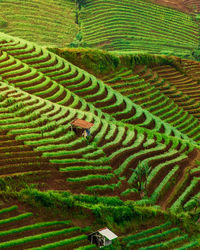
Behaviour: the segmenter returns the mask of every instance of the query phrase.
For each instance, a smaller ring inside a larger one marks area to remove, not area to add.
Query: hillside
[[[190,59],[198,56],[199,42],[198,1],[180,1],[164,0],[154,1],[136,0],[113,1],[89,0],[81,1],[61,0],[23,1],[1,0],[0,5],[2,10],[0,24],[0,197],[0,249],[41,249],[78,250],[97,249],[106,242],[100,232],[107,227],[119,237],[112,240],[112,244],[102,248],[107,250],[152,249],[200,249],[200,88],[200,63]],[[94,231],[96,236],[87,238]],[[88,239],[97,239],[92,242]]]
[[[173,54],[179,55],[190,54],[192,50],[194,50],[198,48],[199,29],[197,24],[190,15],[172,9],[157,5],[151,3],[143,0],[131,1],[127,0],[118,2],[110,0],[104,1],[104,4],[101,0],[93,1],[87,0],[80,12],[80,28],[82,39],[80,42],[82,46],[96,47],[109,50],[136,51],[145,51],[150,53]]]
[[[142,66],[145,56],[133,56],[134,63],[128,67],[125,62],[125,58],[116,56],[115,61],[118,60],[117,69],[103,76],[102,80],[72,64],[68,61],[32,43],[6,35],[1,34],[0,48],[1,52],[0,62],[1,84],[1,114],[0,118],[1,128],[1,168],[0,173],[4,192],[9,186],[17,190],[24,187],[24,182],[35,186],[41,190],[67,190],[74,194],[79,194],[116,196],[125,201],[130,199],[139,204],[159,205],[164,209],[168,208],[172,211],[176,211],[184,207],[188,207],[193,198],[198,195],[199,185],[199,129],[198,113],[193,114],[193,110],[187,111],[177,102],[175,98],[162,91],[162,84],[158,93],[152,83],[152,88],[148,87],[149,82],[161,82],[166,85],[162,79],[149,74],[149,68]],[[95,124],[90,131],[92,135],[89,142],[82,137],[78,137],[70,128],[70,122],[75,118],[84,119]],[[163,62],[176,65],[176,60],[170,58],[151,56],[151,68],[156,72],[163,68]],[[141,189],[137,185],[137,171],[141,168],[148,168],[149,172],[146,181],[146,189]],[[169,113],[162,111],[163,105],[167,107]],[[198,99],[195,89],[194,101]],[[179,95],[185,97],[188,93],[184,93]],[[156,101],[163,98],[163,103]],[[176,70],[176,74],[182,75]],[[166,65],[166,70],[170,67]],[[145,101],[149,99],[149,104]],[[62,55],[61,51],[57,52]]]

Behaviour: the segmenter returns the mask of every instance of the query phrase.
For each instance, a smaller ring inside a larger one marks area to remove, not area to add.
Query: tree
[[[137,169],[132,169],[136,176],[136,178],[137,188],[140,193],[141,198],[143,198],[147,193],[147,178],[151,170],[151,169],[147,163],[145,165],[143,162],[139,162],[136,168]]]
[[[85,4],[85,0],[76,0],[76,4],[79,9],[80,10],[82,6],[86,5]]]

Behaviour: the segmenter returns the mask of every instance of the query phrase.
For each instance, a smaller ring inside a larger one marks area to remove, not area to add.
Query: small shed
[[[83,135],[84,137],[89,136],[90,136],[90,129],[94,124],[81,119],[75,118],[77,119],[74,119],[71,123],[71,129],[79,136]]]
[[[99,231],[94,232],[89,235],[88,234],[88,238],[91,243],[92,244],[96,244],[99,248],[110,245],[112,244],[112,240],[118,237],[118,236],[111,231],[106,227],[104,228],[97,230]]]

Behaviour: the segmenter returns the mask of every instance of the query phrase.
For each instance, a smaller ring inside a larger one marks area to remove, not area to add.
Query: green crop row
[[[184,207],[184,210],[189,211],[196,207],[198,202],[199,196],[200,198],[200,193],[197,193],[197,194],[190,198],[189,201],[186,202],[183,207]]]
[[[63,84],[65,81],[65,80],[62,82],[63,79],[72,77],[76,74],[74,73],[78,73],[75,67],[71,67],[72,66],[65,63],[65,68],[61,70],[58,70],[58,71],[55,77],[54,74],[55,76],[55,72],[52,72],[51,76],[55,81],[59,80],[59,82]],[[70,72],[68,72],[68,70],[67,70],[70,66],[70,70],[71,68]],[[67,72],[69,73],[67,73],[65,72]]]
[[[131,193],[138,193],[138,190],[135,188],[129,188],[127,189],[120,194],[123,196],[125,196]]]
[[[117,83],[116,81],[113,85],[110,86],[113,88],[120,88],[133,87],[131,88],[136,89],[141,88],[141,86],[145,86],[148,84],[144,83],[144,80],[145,79],[138,79],[138,80],[133,82],[133,81],[128,82],[126,79],[127,78],[123,78],[121,79],[125,82],[121,83]],[[107,80],[106,84],[108,82]],[[143,85],[140,84],[142,84],[143,82]]]
[[[168,117],[166,120],[166,122],[170,122],[173,126],[176,126],[176,124],[181,124],[185,119],[188,115],[188,114],[187,110],[186,113],[182,107],[181,110],[178,111],[178,108],[176,114],[172,117]]]
[[[49,222],[43,222],[30,225],[25,226],[12,229],[4,231],[0,231],[0,236],[5,236],[9,234],[13,234],[23,232],[29,230],[31,230],[43,227],[58,225],[67,225],[71,222],[69,221],[51,221]]]
[[[153,245],[145,247],[140,248],[140,250],[148,250],[153,249],[168,248],[173,245],[179,242],[184,241],[187,239],[188,239],[188,235],[186,234],[182,236],[178,236],[169,240],[170,241],[164,241],[160,243]]]
[[[8,218],[9,219],[4,219],[0,220],[0,225],[6,224],[7,223],[16,221],[24,219],[30,217],[28,216],[32,216],[32,213],[23,213],[25,214],[21,214],[17,216]]]
[[[163,99],[165,100],[159,102],[159,103],[154,106],[152,106],[148,109],[152,112],[154,112],[154,114],[159,116],[160,112],[162,113],[161,114],[165,112],[164,106],[165,107],[169,109],[173,108],[172,107],[174,108],[175,104],[168,98]],[[160,110],[160,109],[163,110],[164,108],[164,112],[161,111]],[[156,110],[158,111],[155,111]]]
[[[118,144],[121,140],[125,132],[125,127],[118,127],[117,135],[116,136],[112,141],[105,144],[104,145],[102,149],[104,150],[105,148],[112,147],[114,145]],[[111,138],[111,135],[110,137],[109,132],[105,138],[106,140]],[[113,132],[112,136],[114,134]]]
[[[105,156],[105,154],[103,150],[102,149],[98,149],[94,148],[95,151],[87,153],[87,152],[81,156],[86,159],[87,159],[91,158],[90,159],[97,157],[99,157],[99,159],[102,155]]]
[[[196,186],[199,182],[200,178],[194,177],[194,179],[192,180],[190,185],[186,188],[185,189],[185,190],[178,198],[173,204],[170,209],[172,211],[176,211],[182,206],[185,199],[192,191]]]
[[[27,80],[27,81],[26,83],[26,78],[31,77],[33,78],[35,76],[36,72],[36,70],[32,69],[34,70],[30,70],[32,71],[28,73],[26,72],[24,72],[24,74],[17,76],[12,76],[12,75],[7,77],[5,74],[4,77],[5,77],[7,81],[19,81],[13,84],[15,84],[15,86],[22,86],[27,84],[25,83],[30,84],[36,80],[34,79],[35,80],[30,79],[32,80]],[[22,69],[28,71],[26,70],[31,69],[28,66],[21,63]],[[5,69],[7,68],[6,66]],[[41,79],[41,76],[40,77]]]
[[[166,147],[166,145],[162,144],[158,144],[156,147],[148,149],[142,150],[137,153],[133,155],[132,155],[128,158],[127,159],[131,158],[132,160],[133,156],[135,158],[143,154],[147,153],[147,155],[149,155],[149,157],[148,156],[145,159],[145,161],[148,161],[148,158],[150,157],[154,157],[151,155],[155,153],[154,152],[156,153],[160,151],[162,152]],[[131,184],[135,181],[137,176],[135,172],[133,172],[133,173],[130,178],[129,177],[128,183]],[[140,168],[140,166],[139,164],[136,168],[136,169],[139,168]]]
[[[180,229],[178,228],[172,228],[168,230],[161,233],[154,234],[147,237],[136,240],[129,241],[127,245],[129,247],[131,247],[135,245],[140,244],[146,243],[146,242],[155,240],[159,239],[163,237],[165,237],[173,233],[179,233],[180,231]]]
[[[186,250],[191,249],[195,247],[199,247],[199,242],[197,241],[193,241],[189,243],[185,245],[184,245],[181,247],[177,248],[177,250]]]
[[[61,168],[58,170],[64,172],[79,171],[85,171],[92,170],[96,171],[101,170],[112,170],[112,167],[108,166],[104,165],[106,166],[77,166],[71,167]]]
[[[15,205],[13,205],[13,206],[6,208],[0,210],[0,214],[1,214],[5,213],[10,212],[17,209],[19,207]]]
[[[1,75],[9,81],[9,80],[13,80],[16,78],[11,75],[18,74],[22,74],[26,73],[27,69],[28,71],[28,66],[26,65],[22,65],[25,66],[19,69],[12,69],[11,73],[9,70],[9,72],[1,73]],[[21,65],[21,62],[20,62],[17,64]],[[18,62],[18,60],[16,61]]]
[[[63,81],[63,83],[64,83],[66,87],[71,89],[72,88],[73,90],[80,87],[84,87],[84,85],[88,83],[90,80],[90,79],[89,75],[85,76],[82,71],[78,71],[77,74],[77,76],[76,74],[73,78],[73,76],[69,79]],[[76,81],[81,81],[78,83],[75,84],[77,85],[73,85],[73,82],[78,82]],[[84,77],[84,80],[81,80],[82,77]],[[61,82],[62,84],[62,81]]]
[[[155,203],[158,199],[159,196],[162,196],[162,192],[165,187],[169,182],[170,184],[170,179],[176,174],[179,168],[179,167],[177,164],[163,179],[161,182],[154,191],[152,195],[151,196],[151,200]]]
[[[59,241],[52,243],[47,244],[40,247],[32,248],[29,249],[40,250],[47,250],[53,248],[60,247],[71,244],[75,242],[76,242],[87,239],[87,235],[80,235],[78,236],[77,236],[67,239]],[[87,248],[85,249],[90,249],[94,248],[94,244],[93,247]]]
[[[49,161],[56,164],[69,164],[74,163],[81,164],[79,163],[92,164],[97,165],[105,163],[107,163],[107,159],[108,158],[102,157],[96,160],[79,159],[74,158],[68,159],[54,159]]]
[[[81,86],[83,87],[77,90],[72,89],[74,90],[72,91],[78,95],[84,92],[85,93],[83,94],[87,96],[88,92],[92,91],[97,87],[99,87],[99,84],[95,81],[93,80],[90,85],[91,86],[85,86],[87,87]],[[94,95],[97,96],[99,95],[98,91],[99,92],[98,90]],[[104,89],[100,87],[100,91]],[[72,85],[73,83],[73,78],[72,80]],[[66,84],[65,86],[67,87]],[[87,97],[85,98],[87,99]]]
[[[83,250],[96,249],[96,245],[95,244],[91,244],[91,245],[84,246],[74,249],[77,250]]]
[[[88,175],[80,177],[71,178],[67,178],[67,181],[73,182],[88,181],[97,179],[101,179],[106,181],[109,180],[115,176],[111,173],[109,173],[102,175],[98,174],[94,175]]]
[[[98,185],[90,186],[86,187],[86,190],[91,191],[103,190],[107,190],[110,189],[114,191],[116,189],[114,188],[119,188],[121,185],[121,181],[117,182],[119,183],[113,184]]]
[[[146,140],[146,141],[143,145],[145,148],[150,146],[154,144],[155,143],[155,139],[150,139]]]
[[[106,134],[105,138],[106,140],[110,140],[114,134],[117,130],[117,126],[116,125],[112,123],[113,124],[110,124],[108,133]]]
[[[0,244],[0,248],[13,247],[17,245],[18,245],[30,242],[36,240],[40,240],[48,238],[57,236],[62,234],[69,233],[71,232],[80,230],[80,228],[78,227],[74,227],[70,228],[54,231],[49,232],[36,235],[24,237],[25,238],[16,239],[9,241],[1,243]]]
[[[2,71],[2,73],[5,69],[3,68],[6,68],[6,70],[12,70],[14,68],[19,66],[20,64],[21,66],[21,62],[18,60],[17,59],[16,64],[12,64],[15,62],[15,59],[11,57],[9,57],[9,59],[2,62],[0,62],[1,71],[0,72]],[[8,66],[8,64],[12,63],[11,64],[13,65]]]
[[[102,99],[95,101],[95,105],[98,106],[96,105],[100,106],[98,105],[103,106],[106,104],[103,104],[111,101],[114,96],[115,98],[115,96],[114,92],[110,91],[111,92],[108,92],[107,96],[103,99]]]
[[[169,221],[165,222],[165,223],[155,227],[145,230],[144,230],[141,232],[133,235],[127,236],[123,238],[123,241],[131,241],[138,238],[143,237],[149,234],[157,232],[157,231],[165,229],[169,227],[169,225],[170,227],[172,223]]]
[[[135,130],[128,130],[127,133],[126,137],[122,143],[123,146],[125,146],[129,144],[135,136],[136,134]]]
[[[119,155],[124,152],[130,149],[130,150],[132,149],[133,150],[138,147],[143,143],[145,136],[144,134],[139,134],[134,142],[131,146],[121,148],[118,150],[112,153],[109,157],[110,161],[111,160]],[[126,165],[127,164],[123,163],[124,165],[120,167],[122,169],[117,171],[118,172],[122,172],[120,171],[126,167],[125,164]]]
[[[127,101],[125,101],[126,107],[121,111],[120,111],[113,113],[113,116],[116,118],[119,114],[119,116],[122,115],[122,116],[125,115],[127,116],[128,114],[130,118],[130,114],[134,111],[133,110],[135,111],[135,110],[132,106],[127,103]],[[133,118],[136,119],[138,114],[140,113],[138,111],[138,113],[136,112],[136,118],[134,115]],[[120,119],[123,120],[127,120],[125,119]],[[123,101],[122,105],[124,103]],[[128,119],[130,119],[129,117]]]
[[[36,85],[34,83],[42,79],[44,76],[39,72],[38,74],[40,75],[37,77],[32,78],[34,79],[28,80],[26,82],[26,79],[23,83],[23,81],[19,81],[21,82],[16,85],[20,87],[21,86],[22,86],[24,91],[30,92],[28,91],[35,91],[36,93],[37,89],[42,88],[46,86],[50,83],[50,79],[48,78],[44,79],[46,80],[41,83]],[[28,84],[30,85],[27,87],[23,87],[23,84],[27,85]]]
[[[158,172],[161,172],[163,168],[165,168],[170,164],[176,164],[184,159],[185,159],[188,157],[184,155],[181,155],[171,160],[166,161],[157,165],[151,172],[147,179],[147,182],[149,186],[150,184],[155,177],[160,173]],[[174,151],[170,151],[165,154],[166,155],[171,155],[176,154],[176,153],[175,149]]]
[[[67,150],[59,151],[53,152],[55,151],[48,152],[44,152],[43,155],[45,157],[55,157],[64,156],[78,154],[87,153],[87,151],[92,151],[90,150],[94,149],[92,145],[88,145],[87,147],[76,149],[78,150]]]

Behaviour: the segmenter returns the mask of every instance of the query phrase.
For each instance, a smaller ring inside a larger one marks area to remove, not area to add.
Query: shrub
[[[29,187],[29,188],[21,190],[19,193],[19,198],[24,201],[34,206],[40,207],[41,206],[48,207],[52,207],[54,208],[59,207],[63,207],[70,208],[74,206],[74,200],[72,196],[66,192],[65,192],[63,196],[62,194],[54,191],[50,191],[42,192],[36,189],[32,188]]]

